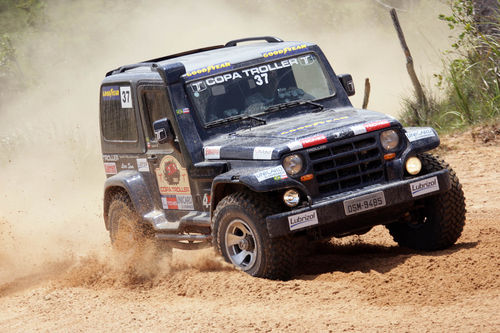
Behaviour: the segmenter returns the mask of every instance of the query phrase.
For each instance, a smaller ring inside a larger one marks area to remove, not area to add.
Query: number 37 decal
[[[256,84],[260,86],[264,84],[268,84],[268,74],[266,73],[260,73],[262,74],[255,75],[254,78]]]
[[[120,87],[120,93],[121,107],[124,108],[132,108],[131,94],[131,90],[130,86],[126,86],[128,87]]]

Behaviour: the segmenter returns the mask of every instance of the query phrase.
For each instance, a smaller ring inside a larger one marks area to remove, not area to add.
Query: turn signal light
[[[313,177],[313,174],[307,174],[302,176],[301,176],[300,180],[303,181],[307,181],[313,179],[314,175]]]
[[[390,154],[385,154],[384,156],[384,160],[390,160],[396,157],[396,154],[394,153],[388,153]]]

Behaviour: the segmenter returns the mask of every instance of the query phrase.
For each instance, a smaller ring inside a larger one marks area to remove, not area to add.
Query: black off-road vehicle
[[[103,159],[107,178],[104,195],[104,219],[113,243],[132,247],[147,239],[162,248],[194,249],[212,243],[227,261],[253,276],[285,280],[291,276],[299,244],[309,241],[365,233],[376,225],[386,225],[396,242],[403,246],[421,250],[437,250],[452,246],[460,235],[465,221],[464,196],[457,177],[447,164],[426,152],[440,145],[437,133],[431,128],[405,128],[393,117],[376,112],[354,108],[347,97],[355,93],[351,75],[336,75],[318,45],[301,42],[286,42],[274,37],[258,37],[231,41],[225,44],[186,52],[121,67],[107,73],[100,90],[100,119]]]

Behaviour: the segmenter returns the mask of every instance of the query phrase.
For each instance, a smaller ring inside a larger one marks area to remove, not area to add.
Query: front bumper
[[[387,184],[376,185],[318,200],[308,207],[302,208],[269,216],[265,219],[270,237],[278,237],[306,230],[328,228],[329,232],[335,234],[346,234],[380,224],[388,223],[400,217],[416,200],[448,191],[451,187],[449,171],[445,169],[408,180],[395,181]],[[371,208],[363,212],[346,214],[344,202],[361,197],[375,196],[382,191],[385,199],[385,205]],[[431,187],[431,191],[418,191],[423,194],[412,194],[411,185],[428,180],[432,181],[435,176],[439,185]],[[300,228],[293,224],[298,219],[308,220]]]

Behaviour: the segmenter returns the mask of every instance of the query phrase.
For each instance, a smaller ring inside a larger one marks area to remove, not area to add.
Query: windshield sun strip
[[[322,77],[325,81],[325,87],[329,90],[329,95],[311,100],[301,100],[303,102],[294,106],[303,106],[310,101],[314,102],[336,96],[336,89],[320,57],[314,51],[310,52],[299,53],[289,57],[284,57],[261,63],[234,68],[234,67],[222,72],[218,72],[210,75],[191,79],[187,81],[185,75],[184,78],[185,86],[187,91],[189,84],[194,82],[222,76],[226,74],[247,70],[260,66],[264,66],[281,61],[298,58],[298,57],[310,54],[314,56],[319,65],[321,71]],[[241,114],[208,122],[203,121],[198,105],[193,101],[193,97],[189,91],[188,96],[195,110],[197,120],[201,124],[203,128],[212,128],[227,123],[250,118],[248,114]],[[263,110],[263,112],[252,114],[250,116],[261,116],[288,108],[288,107],[274,109],[278,104],[274,104]],[[299,102],[300,100],[295,100]]]

